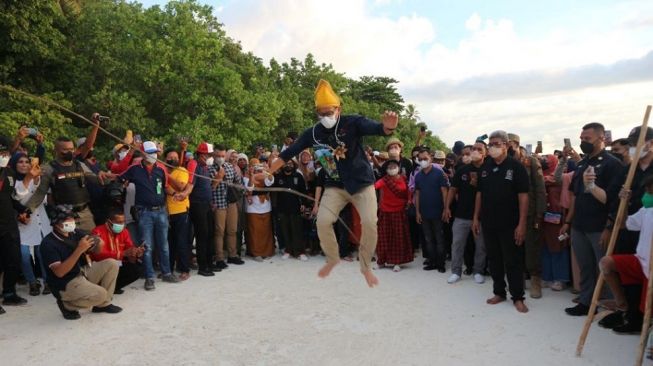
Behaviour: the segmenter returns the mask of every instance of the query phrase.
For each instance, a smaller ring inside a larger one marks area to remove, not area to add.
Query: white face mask
[[[419,164],[422,169],[427,169],[432,164],[427,160],[421,160],[420,159]]]
[[[648,145],[644,145],[640,154],[640,159],[644,158],[649,152],[650,148],[649,149]],[[629,156],[632,158],[634,158],[636,153],[636,147],[630,147],[629,150]]]
[[[151,164],[154,164],[157,160],[157,155],[156,153],[146,154],[146,161]]]
[[[126,157],[128,152],[126,151],[120,151],[122,152],[118,153],[118,157],[119,161],[121,161]]]
[[[63,221],[62,231],[66,233],[70,233],[74,232],[76,228],[76,224],[75,221],[65,221],[64,223]]]
[[[489,155],[493,158],[497,158],[497,157],[501,156],[501,155],[503,151],[500,147],[490,147],[489,151]]]
[[[399,171],[399,168],[391,168],[387,170],[387,174],[390,176],[394,176],[398,175]]]
[[[0,157],[0,168],[6,168],[8,164],[10,159],[11,158],[7,155]]]
[[[400,149],[396,149],[390,149],[388,152],[388,153],[391,158],[395,158],[399,157],[400,153]]]
[[[212,157],[210,157],[206,159],[206,165],[209,166],[213,165],[214,163],[214,158]]]
[[[330,129],[332,128],[336,125],[337,121],[335,114],[332,116],[324,116],[320,117],[319,121],[325,128]]]
[[[476,151],[472,151],[470,157],[472,161],[478,161],[482,159],[480,152]]]
[[[462,161],[464,164],[468,164],[471,163],[472,159],[470,155],[463,155],[462,160]]]
[[[225,159],[220,157],[216,158],[215,159],[215,164],[219,166],[221,166],[225,163]]]

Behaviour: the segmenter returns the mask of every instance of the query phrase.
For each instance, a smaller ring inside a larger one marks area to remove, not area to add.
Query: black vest
[[[84,171],[80,162],[76,161],[70,166],[64,166],[55,161],[51,161],[51,165],[53,169],[52,183],[51,187],[55,204],[59,205],[64,204],[76,206],[84,205],[89,203],[90,197],[86,185]]]

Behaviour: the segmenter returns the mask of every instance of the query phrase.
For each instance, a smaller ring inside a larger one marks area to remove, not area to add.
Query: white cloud
[[[478,125],[481,132],[499,128],[512,129],[528,138],[553,142],[578,129],[579,124],[592,120],[620,123],[633,121],[651,95],[651,83],[637,83],[640,77],[650,79],[651,72],[646,72],[619,61],[642,59],[653,49],[649,39],[641,35],[642,28],[650,27],[650,18],[628,12],[615,16],[615,24],[603,26],[599,29],[586,29],[576,24],[565,26],[554,23],[547,33],[527,37],[521,34],[511,19],[487,19],[475,12],[463,23],[468,33],[455,47],[445,46],[436,36],[436,24],[424,16],[413,14],[394,17],[372,15],[372,7],[385,5],[392,0],[332,0],[327,7],[323,1],[281,0],[277,1],[249,0],[237,2],[237,6],[226,6],[220,14],[229,35],[241,41],[245,49],[266,60],[272,58],[284,62],[292,57],[303,59],[308,52],[313,53],[318,62],[332,63],[337,70],[346,72],[349,76],[376,75],[390,76],[400,80],[399,89],[407,98],[407,102],[417,104],[424,120],[431,121],[433,130],[449,143],[461,138],[473,139],[476,135],[465,137],[470,126]],[[636,3],[640,7],[653,8],[643,1]],[[554,130],[550,123],[556,121]]]

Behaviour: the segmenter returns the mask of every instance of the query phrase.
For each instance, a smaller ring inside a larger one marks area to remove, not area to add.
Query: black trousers
[[[115,288],[120,289],[134,282],[140,278],[143,272],[142,265],[136,263],[132,263],[125,261],[123,261],[118,274]]]
[[[1,269],[4,273],[3,280],[3,296],[8,296],[16,293],[16,283],[21,272],[21,264],[20,235],[17,227],[4,227],[0,229],[0,265]]]
[[[299,213],[289,214],[278,212],[279,226],[279,232],[284,239],[285,243],[285,251],[292,256],[295,257],[305,253],[306,243],[303,231],[303,220]]]
[[[213,246],[210,239],[211,238],[210,233],[213,214],[209,202],[192,202],[190,206],[190,215],[196,242],[196,253],[197,263],[200,270],[208,270],[211,264],[214,253]]]
[[[424,239],[423,256],[432,264],[439,268],[444,268],[445,264],[446,255],[443,231],[443,223],[440,218],[430,219],[423,218],[421,226],[424,234]]]
[[[524,300],[524,244],[517,246],[514,239],[514,228],[502,229],[483,226],[483,233],[488,257],[491,276],[493,280],[493,293],[498,296],[507,298],[505,277],[507,277],[509,290],[513,301]]]

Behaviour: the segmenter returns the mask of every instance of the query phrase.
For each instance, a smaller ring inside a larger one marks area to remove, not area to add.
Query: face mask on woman
[[[399,172],[399,168],[397,167],[393,167],[395,168],[391,168],[387,169],[387,174],[390,176],[397,176]]]

